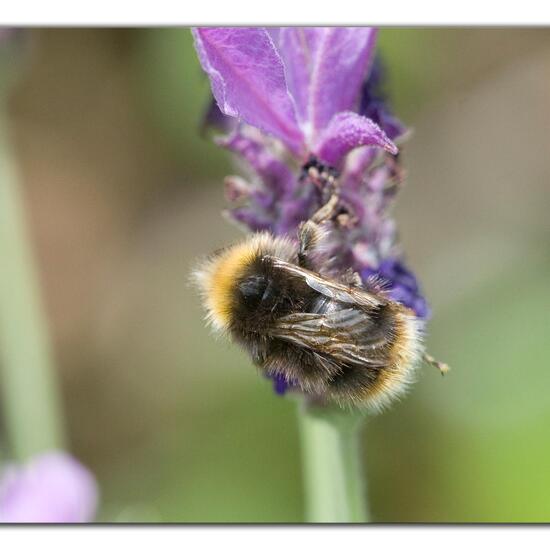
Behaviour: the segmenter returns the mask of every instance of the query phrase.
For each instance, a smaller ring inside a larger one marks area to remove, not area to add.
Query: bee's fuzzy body
[[[267,373],[281,375],[312,396],[333,400],[342,405],[364,405],[376,409],[385,405],[394,397],[402,393],[411,380],[417,361],[421,354],[421,323],[409,309],[385,297],[382,291],[369,291],[362,287],[328,279],[300,265],[297,246],[286,238],[274,237],[267,233],[259,233],[210,257],[195,271],[195,278],[201,291],[208,319],[215,329],[229,334],[232,339],[248,350],[255,364]]]

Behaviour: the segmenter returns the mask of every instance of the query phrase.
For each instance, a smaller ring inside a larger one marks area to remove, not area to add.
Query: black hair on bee
[[[242,242],[224,249],[207,259],[195,272],[195,279],[200,289],[208,320],[215,330],[225,333],[248,351],[254,363],[267,374],[282,376],[311,396],[334,401],[341,405],[364,405],[370,408],[379,409],[401,394],[412,380],[416,365],[422,354],[422,322],[408,308],[386,297],[383,290],[365,289],[356,275],[338,280],[329,279],[314,271],[309,258],[321,239],[319,221],[328,216],[335,203],[332,197],[321,214],[301,226],[298,244],[284,237],[275,237],[266,232],[253,234]]]

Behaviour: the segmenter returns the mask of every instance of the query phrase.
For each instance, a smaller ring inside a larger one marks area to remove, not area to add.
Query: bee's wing
[[[349,286],[327,279],[313,272],[295,265],[276,258],[271,258],[274,269],[279,269],[294,277],[304,280],[309,287],[329,298],[339,302],[374,308],[385,303],[384,299],[374,294],[357,287]]]
[[[329,280],[309,271],[277,259],[274,263],[274,268],[283,270],[289,275],[302,278],[312,289],[335,302],[335,307],[320,313],[293,313],[278,319],[270,331],[271,335],[326,357],[339,364],[374,367],[383,367],[387,359],[387,349],[393,341],[392,319],[378,314],[380,307],[388,302],[384,298],[355,287],[351,287]]]
[[[385,327],[379,325],[376,320],[366,312],[355,308],[348,308],[321,314],[296,313],[285,316],[278,320],[270,331],[270,335],[314,352],[330,359],[337,364],[374,367],[381,367],[385,365],[386,357],[386,348],[391,342],[391,335]]]

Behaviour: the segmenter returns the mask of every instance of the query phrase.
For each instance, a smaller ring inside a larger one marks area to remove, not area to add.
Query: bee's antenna
[[[424,352],[422,358],[425,363],[438,369],[442,375],[446,374],[450,371],[450,367],[445,363],[437,361],[434,357]]]

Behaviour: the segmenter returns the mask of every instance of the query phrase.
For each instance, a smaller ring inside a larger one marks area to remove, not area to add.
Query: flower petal
[[[230,220],[235,222],[240,226],[244,226],[249,230],[253,232],[262,231],[266,230],[270,231],[274,221],[265,212],[251,206],[244,206],[225,211],[225,216]]]
[[[228,136],[216,138],[217,143],[240,156],[252,170],[250,184],[240,178],[233,177],[226,180],[226,191],[231,199],[238,201],[244,200],[245,204],[228,212],[228,216],[241,225],[246,225],[251,231],[269,230],[277,235],[281,224],[287,228],[287,210],[285,206],[289,201],[288,197],[292,196],[297,185],[297,178],[289,166],[278,156],[276,151],[269,148],[270,143],[256,130],[246,126],[237,129]]]
[[[306,129],[309,125],[310,84],[314,63],[318,63],[317,54],[321,42],[327,29],[318,27],[282,27],[277,35],[272,33],[284,63],[288,88],[295,102],[297,116],[302,128]]]
[[[377,32],[375,28],[361,27],[334,27],[319,29],[322,33],[315,46],[311,71],[311,78],[309,86],[308,100],[309,114],[308,118],[313,137],[318,132],[324,130],[335,113],[352,109],[358,100],[360,88],[368,73],[374,54]]]
[[[52,452],[38,456],[28,464],[21,467],[8,467],[0,480],[0,522],[9,523],[67,523],[92,521],[95,514],[97,499],[97,486],[90,472],[69,455],[59,452]]]
[[[334,116],[326,129],[322,134],[314,151],[321,160],[333,166],[337,166],[347,153],[356,147],[365,146],[375,146],[380,147],[395,155],[398,151],[396,145],[390,140],[380,127],[371,120],[352,112],[341,112]]]
[[[238,129],[229,135],[216,139],[217,144],[235,153],[245,160],[269,189],[278,194],[284,193],[294,180],[294,176],[292,170],[281,160],[274,155],[269,149],[266,144],[261,141],[261,136],[257,139],[247,136]]]
[[[228,115],[237,117],[267,133],[278,137],[295,152],[299,152],[304,139],[297,123],[293,101],[288,92],[283,64],[270,36],[264,28],[198,28],[193,30],[196,48],[203,68],[210,78],[213,93],[222,112]]]
[[[353,190],[355,191],[359,189],[364,181],[366,173],[368,168],[375,159],[379,153],[379,151],[371,147],[360,147],[351,151],[347,156],[345,161],[345,165],[340,178],[342,188]]]

